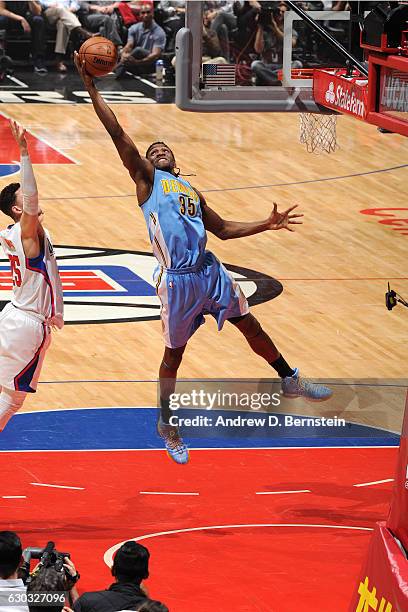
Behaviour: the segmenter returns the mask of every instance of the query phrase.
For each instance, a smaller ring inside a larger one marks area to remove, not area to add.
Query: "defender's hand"
[[[26,153],[28,148],[25,135],[27,131],[23,127],[14,120],[10,119],[9,122],[10,126],[13,136],[19,147],[21,152]]]
[[[81,61],[79,55],[77,51],[75,51],[74,54],[74,62],[77,69],[87,89],[88,89],[94,85],[92,76],[88,74],[85,68],[85,62],[83,59],[81,63]]]
[[[289,227],[292,224],[301,224],[304,222],[295,220],[296,219],[305,215],[301,214],[290,214],[298,205],[292,206],[282,213],[277,210],[277,205],[274,201],[274,207],[272,212],[268,220],[268,229],[273,230],[287,229],[289,231],[294,231],[294,228]]]

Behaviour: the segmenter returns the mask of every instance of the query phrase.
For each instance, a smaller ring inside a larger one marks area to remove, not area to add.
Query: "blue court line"
[[[163,443],[156,433],[157,409],[149,408],[94,408],[22,413],[15,415],[0,437],[0,451],[45,451],[113,450],[163,449]],[[190,448],[263,448],[318,447],[399,446],[399,436],[391,432],[371,427],[350,423],[337,427],[306,425],[302,427],[284,425],[284,419],[292,415],[256,414],[247,412],[215,411],[208,412],[191,410],[185,411],[179,410],[176,414],[181,417],[195,418],[212,417],[216,421],[220,416],[224,419],[276,417],[282,425],[271,426],[267,423],[257,426],[246,425],[238,426],[212,426],[182,427],[182,433]]]
[[[368,176],[374,174],[389,172],[401,169],[408,167],[408,164],[402,164],[402,165],[386,168],[364,172],[316,179],[311,179],[300,181],[285,182],[260,185],[249,185],[240,187],[236,187],[212,189],[199,189],[203,193],[211,193],[244,190],[263,189],[275,187],[293,186],[323,182],[341,180],[350,178]],[[54,197],[42,198],[42,200],[68,200],[91,199],[103,199],[122,198],[135,197],[135,194],[124,194],[120,195],[114,194],[113,195],[91,196]]]
[[[158,383],[158,379],[129,379],[125,380],[93,379],[66,380],[42,381],[37,384],[43,385],[52,384],[76,384],[89,383],[106,384],[104,383],[113,384],[146,383]],[[372,382],[367,383],[345,382],[333,382],[332,379],[317,379],[322,382],[326,382],[332,386],[345,387],[374,387],[407,388],[408,391],[408,380],[406,384],[399,384],[395,383],[387,384]],[[179,382],[233,382],[237,382],[233,379],[184,379],[179,379]],[[264,382],[266,384],[274,383],[276,384],[280,383],[278,379],[273,379],[269,380],[265,379],[260,379],[260,383]]]

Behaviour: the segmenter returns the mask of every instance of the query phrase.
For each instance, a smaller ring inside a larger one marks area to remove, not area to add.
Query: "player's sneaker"
[[[179,433],[178,427],[163,423],[162,419],[160,417],[157,428],[159,435],[163,438],[168,455],[178,464],[186,464],[189,460],[189,452]]]
[[[309,401],[324,401],[330,398],[333,393],[331,389],[324,385],[313,383],[306,379],[300,378],[298,368],[296,368],[294,375],[283,378],[281,383],[282,395],[289,398],[304,397]]]

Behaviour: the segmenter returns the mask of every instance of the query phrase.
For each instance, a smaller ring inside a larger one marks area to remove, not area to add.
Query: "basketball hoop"
[[[299,139],[301,144],[305,144],[308,152],[319,154],[323,152],[330,153],[334,152],[337,147],[336,127],[337,121],[337,115],[331,115],[308,113],[300,113],[300,135]]]
[[[305,144],[308,152],[318,154],[323,152],[330,153],[334,152],[338,146],[336,134],[337,114],[300,113],[300,135],[299,140],[301,144]],[[309,79],[313,80],[315,75],[315,68],[291,68],[291,79]],[[283,81],[283,70],[277,72],[279,81]]]

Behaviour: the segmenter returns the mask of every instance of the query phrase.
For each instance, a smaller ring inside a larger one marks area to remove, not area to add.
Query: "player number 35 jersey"
[[[205,250],[207,238],[202,218],[202,212],[200,199],[195,191],[186,180],[164,171],[155,169],[154,178],[151,194],[141,208],[144,215],[153,249],[153,253],[160,264],[167,269],[181,269],[195,265],[202,260]]]
[[[61,329],[64,325],[63,318],[63,292],[56,259],[49,233],[44,228],[44,244],[38,257],[29,259],[25,255],[21,235],[21,224],[17,223],[0,232],[0,242],[5,253],[9,257],[13,286],[13,294],[11,302],[15,307],[51,325]]]

